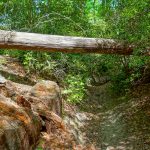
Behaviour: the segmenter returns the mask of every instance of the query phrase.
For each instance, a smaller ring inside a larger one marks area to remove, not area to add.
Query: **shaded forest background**
[[[150,47],[150,4],[149,0],[105,0],[27,0],[1,0],[0,5],[0,29],[39,33],[57,35],[81,36],[86,37],[90,37],[109,38],[122,40],[128,43],[136,45],[139,47],[134,50],[134,54],[130,56],[86,54],[74,54],[52,53],[12,50],[0,50],[0,54],[5,54],[19,58],[26,68],[29,74],[34,73],[38,74],[41,78],[51,79],[55,80],[64,87],[64,94],[66,94],[69,102],[78,103],[83,100],[85,96],[86,84],[92,81],[93,76],[109,76],[112,83],[110,90],[118,96],[126,94],[130,88],[138,83],[144,73],[144,71],[150,62],[149,57],[140,55],[142,51],[145,51],[147,47]]]

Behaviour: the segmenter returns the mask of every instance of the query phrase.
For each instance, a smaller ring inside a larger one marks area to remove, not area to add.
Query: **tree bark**
[[[126,45],[125,43],[117,41],[117,40],[110,39],[90,38],[77,37],[63,36],[52,35],[48,35],[33,33],[17,32],[0,30],[0,48],[3,49],[3,48],[10,49],[30,50],[36,50],[52,52],[56,52],[75,53],[90,53],[109,54],[119,54],[128,55],[132,54],[133,50],[133,46]]]

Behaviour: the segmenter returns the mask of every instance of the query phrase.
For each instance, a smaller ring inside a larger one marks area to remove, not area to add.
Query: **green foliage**
[[[137,46],[135,49],[135,52],[136,54],[145,50],[150,46],[149,40],[148,40],[150,37],[150,17],[149,12],[150,4],[149,0],[139,0],[141,1],[133,0],[125,0],[127,1],[122,0],[118,0],[116,3],[116,6],[111,8],[111,11],[105,12],[105,15],[110,28],[113,32],[112,33],[112,37],[119,39],[124,40],[129,43],[131,43]],[[109,12],[109,16],[108,14]]]
[[[63,94],[66,94],[67,96],[67,100],[72,103],[78,103],[82,101],[84,97],[85,90],[84,85],[85,87],[85,83],[84,81],[80,75],[70,75],[70,74],[66,77],[65,81],[67,85],[64,91],[63,90]]]
[[[149,10],[150,6],[149,0],[106,0],[92,0],[94,1],[88,0],[37,0],[21,0],[1,0],[0,5],[0,29],[21,31],[51,34],[64,35],[107,38],[113,38],[125,41],[125,43],[130,43],[135,45],[136,47],[134,51],[136,55],[146,50],[150,45],[149,38],[150,40],[150,14]],[[84,96],[85,89],[85,81],[91,77],[94,72],[101,75],[109,75],[113,84],[112,89],[117,95],[126,93],[133,83],[141,77],[141,69],[145,66],[149,59],[148,57],[132,56],[128,57],[111,55],[90,55],[86,54],[82,55],[78,54],[70,54],[52,53],[54,54],[36,52],[22,51],[13,51],[1,50],[0,54],[11,55],[9,56],[17,57],[22,61],[28,71],[36,73],[45,78],[51,79],[53,76],[58,81],[65,85],[65,92],[68,96],[68,100],[72,102],[80,102]]]
[[[109,72],[109,76],[110,74],[113,85],[112,83],[112,88],[113,92],[114,92],[118,95],[124,95],[127,91],[128,93],[129,88],[133,86],[136,81],[141,78],[142,74],[142,71],[144,67],[149,61],[149,56],[147,57],[130,56],[126,57],[122,56],[124,57],[120,57],[120,59],[116,58],[119,59],[115,61],[115,67],[114,65],[112,69],[109,70],[113,71],[113,73]]]
[[[3,50],[2,49],[1,54],[6,55],[10,55],[8,56],[19,58],[22,62],[24,59],[24,54],[26,54],[26,52],[21,50],[14,50],[16,51],[12,50]]]
[[[43,76],[43,77],[47,76],[47,77],[52,75],[54,69],[57,65],[55,61],[52,61],[51,56],[46,53],[32,52],[28,52],[28,53],[24,55],[24,58],[23,63],[28,71],[31,71]]]

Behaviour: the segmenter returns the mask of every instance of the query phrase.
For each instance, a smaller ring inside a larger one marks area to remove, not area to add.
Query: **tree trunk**
[[[10,49],[32,50],[38,50],[52,52],[57,52],[76,53],[92,53],[111,54],[120,54],[127,55],[132,54],[133,48],[132,46],[126,46],[123,42],[119,42],[115,40],[111,39],[90,38],[74,37],[67,36],[47,35],[32,33],[17,32],[0,30],[0,48],[3,49],[3,48]]]

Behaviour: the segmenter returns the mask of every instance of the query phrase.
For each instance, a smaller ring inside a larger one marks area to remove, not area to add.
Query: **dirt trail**
[[[146,84],[138,87],[130,97],[121,97],[117,99],[113,99],[109,94],[107,88],[110,85],[106,84],[108,85],[103,85],[96,90],[94,89],[95,93],[91,95],[90,99],[86,101],[86,105],[82,105],[82,112],[79,108],[76,113],[75,111],[70,117],[66,116],[66,122],[68,122],[74,130],[72,131],[76,136],[79,142],[83,144],[86,143],[95,143],[98,150],[150,150],[150,113],[149,109],[150,105],[150,84]]]

